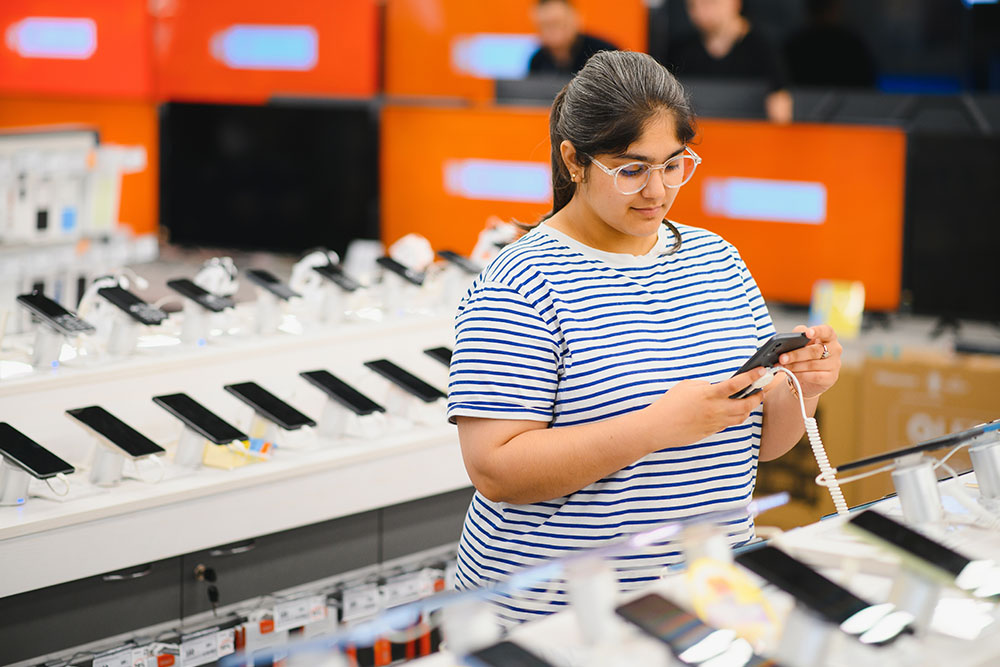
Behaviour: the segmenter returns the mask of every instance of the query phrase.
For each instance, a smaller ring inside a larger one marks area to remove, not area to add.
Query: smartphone
[[[808,344],[809,338],[803,333],[787,333],[785,334],[777,334],[760,346],[756,351],[733,375],[738,375],[759,367],[770,368],[776,366],[781,355],[787,352],[801,348]],[[735,399],[748,397],[762,390],[748,386],[728,397]]]
[[[345,273],[340,265],[331,263],[329,264],[313,267],[314,270],[326,279],[335,284],[346,292],[353,292],[360,288],[361,284],[356,280]]]
[[[388,256],[384,256],[376,259],[377,263],[384,268],[401,277],[408,282],[419,287],[424,281],[424,274],[410,269]]]
[[[441,346],[423,350],[425,351],[423,352],[437,361],[450,368],[452,354],[452,350],[448,347]]]
[[[252,407],[258,413],[286,430],[296,430],[304,426],[315,426],[316,422],[254,382],[244,382],[236,384],[225,385],[224,389]]]
[[[74,472],[75,468],[10,425],[5,422],[0,422],[0,455],[7,459],[38,479],[47,479],[60,474],[69,474]]]
[[[169,317],[166,312],[149,304],[130,291],[118,286],[98,288],[97,293],[109,302],[127,314],[137,322],[147,325],[159,325]]]
[[[187,298],[197,303],[208,310],[215,312],[221,312],[228,308],[234,307],[235,303],[230,298],[216,295],[209,292],[190,280],[185,278],[167,280],[167,286]]]
[[[1000,430],[1000,420],[994,420],[965,430],[935,438],[903,448],[875,455],[837,466],[838,471],[850,470],[892,460],[910,454],[950,447],[988,432]]]
[[[66,410],[67,414],[78,421],[89,430],[107,440],[123,453],[134,459],[140,459],[145,457],[164,453],[164,449],[142,434],[100,406],[91,406],[81,408]]]
[[[460,268],[467,273],[471,275],[478,275],[484,268],[469,258],[451,250],[439,250],[436,254],[450,263]]]
[[[96,328],[67,310],[59,304],[38,291],[17,296],[16,300],[30,311],[35,316],[64,335],[89,334],[96,332]]]
[[[735,558],[736,562],[792,596],[796,601],[849,634],[856,635],[865,643],[880,644],[891,642],[910,627],[909,622],[894,624],[891,605],[877,605],[885,609],[881,612],[872,605],[822,575],[811,567],[775,547],[768,545],[740,553]],[[868,642],[865,636],[877,638]]]
[[[510,641],[502,641],[496,644],[478,650],[466,656],[463,662],[471,667],[553,667],[552,664],[540,658],[526,649]]]
[[[378,412],[385,412],[384,408],[348,384],[327,371],[323,369],[299,373],[303,378],[326,393],[329,397],[358,415],[363,416]]]
[[[444,393],[396,365],[392,362],[385,359],[364,362],[364,365],[392,382],[414,396],[428,403],[447,397]]]
[[[220,445],[224,445],[234,441],[246,441],[249,437],[187,395],[183,393],[172,394],[153,397],[153,401],[182,421],[185,425],[214,443]]]
[[[696,616],[658,594],[650,593],[616,608],[616,613],[645,633],[667,644],[673,654],[681,663],[693,665],[710,664],[723,664],[730,667],[777,665],[774,661],[755,655],[750,643],[728,630],[718,630],[704,623]]]
[[[244,272],[244,273],[251,282],[283,300],[288,300],[293,297],[301,296],[267,270],[258,269],[250,269]]]

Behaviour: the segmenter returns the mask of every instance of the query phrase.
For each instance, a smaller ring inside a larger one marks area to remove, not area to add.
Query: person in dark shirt
[[[686,76],[743,79],[760,79],[768,82],[769,92],[765,99],[765,111],[768,118],[774,122],[785,123],[792,121],[792,98],[787,90],[788,80],[779,49],[741,14],[742,0],[687,0],[688,16],[698,32],[687,37],[671,41],[664,59],[667,66],[682,79]]]
[[[579,71],[593,54],[606,50],[617,50],[616,46],[602,39],[580,32],[578,15],[570,0],[538,0],[534,13],[534,17],[542,46],[533,54],[529,64],[529,74],[563,74],[572,75]]]
[[[841,24],[842,4],[840,0],[806,0],[809,21],[806,26],[792,35],[785,44],[785,52],[792,82],[802,85],[870,88],[875,86],[877,71],[871,51],[859,36]]]

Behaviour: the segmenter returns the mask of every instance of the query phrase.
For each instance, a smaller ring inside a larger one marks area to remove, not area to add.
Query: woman
[[[798,400],[784,380],[770,383],[763,393],[739,400],[727,397],[763,375],[761,368],[729,378],[775,332],[761,295],[737,251],[714,233],[665,220],[672,202],[700,160],[687,146],[694,136],[693,117],[682,88],[666,69],[648,55],[630,52],[598,52],[556,98],[551,111],[553,210],[541,224],[502,251],[481,274],[460,306],[456,320],[456,345],[451,366],[449,418],[457,424],[464,462],[476,489],[460,542],[458,580],[462,588],[485,587],[519,569],[579,549],[600,546],[653,525],[706,512],[743,507],[752,494],[757,461],[778,458],[796,443],[804,430]],[[805,328],[811,344],[780,359],[799,378],[809,411],[838,377],[841,347],[829,326]],[[622,589],[638,587],[657,578],[663,567],[681,559],[670,549],[617,563]],[[500,618],[510,624],[557,610],[565,601],[564,592],[539,590],[533,598],[501,600]],[[732,545],[744,543],[754,535],[750,519],[727,526]]]

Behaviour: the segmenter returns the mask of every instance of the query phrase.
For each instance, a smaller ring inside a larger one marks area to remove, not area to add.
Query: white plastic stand
[[[462,656],[495,643],[500,639],[501,629],[492,606],[483,599],[468,599],[443,607],[442,612],[442,633],[448,650],[455,655]]]
[[[618,592],[618,587],[613,573],[600,558],[589,558],[570,563],[567,567],[566,572],[568,597],[584,642],[590,645],[596,645],[612,639],[616,629],[620,627],[616,620],[615,608]]]
[[[941,589],[940,585],[903,564],[899,569],[894,577],[889,599],[898,609],[910,613],[914,618],[914,626],[921,635],[927,633],[930,629],[934,613],[940,599]]]
[[[339,322],[343,320],[346,308],[344,291],[336,285],[328,282],[321,287],[319,317],[319,321],[329,323]]]
[[[138,339],[138,325],[133,319],[119,310],[114,316],[107,344],[107,351],[110,356],[122,357],[130,355],[135,349]]]
[[[203,344],[208,341],[209,331],[209,311],[191,300],[185,298],[183,312],[183,318],[181,336],[181,340],[186,343],[198,345]]]
[[[24,504],[28,494],[28,488],[31,478],[29,474],[19,467],[5,459],[0,459],[0,506],[15,506]]]
[[[330,439],[338,439],[344,436],[351,417],[354,413],[331,398],[327,398],[317,427],[317,431],[320,437]]]
[[[383,310],[387,318],[393,318],[402,315],[406,304],[408,288],[410,285],[404,279],[397,275],[388,271],[383,274],[382,284]]]
[[[123,454],[114,451],[107,446],[100,442],[95,442],[89,478],[90,482],[97,486],[110,487],[117,485],[122,480],[122,472],[125,458]]]
[[[775,656],[776,662],[787,667],[812,667],[826,663],[829,656],[829,646],[837,629],[822,619],[811,611],[796,604],[786,617],[782,634]]]
[[[202,462],[204,450],[207,440],[204,436],[185,426],[180,436],[174,458],[174,463],[179,466],[191,468],[196,468],[200,466]]]
[[[416,397],[394,384],[390,384],[389,390],[386,396],[385,406],[387,414],[393,417],[406,420],[410,420],[410,416],[422,401]]]
[[[932,461],[921,454],[917,454],[897,459],[891,475],[902,509],[904,517],[912,525],[921,525],[928,522],[938,522],[944,520],[944,512]]]
[[[268,334],[276,332],[281,323],[282,315],[282,302],[279,297],[262,288],[257,289],[256,312],[255,320],[257,334]]]
[[[990,434],[990,439],[970,446],[969,452],[979,489],[979,501],[988,509],[996,511],[1000,508],[1000,441],[995,434]]]
[[[261,439],[272,444],[276,444],[280,435],[283,431],[280,426],[258,413],[255,413],[249,428],[248,435],[253,439]]]
[[[725,533],[716,526],[704,523],[688,525],[683,530],[681,536],[681,542],[687,564],[703,558],[707,558],[712,560],[732,564],[734,560],[733,553]]]
[[[42,323],[37,329],[33,347],[32,366],[37,369],[49,369],[57,366],[64,338],[63,334]]]

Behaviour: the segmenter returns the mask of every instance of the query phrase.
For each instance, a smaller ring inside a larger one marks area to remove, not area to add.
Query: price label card
[[[367,584],[343,590],[343,605],[342,622],[349,622],[373,616],[379,612],[381,608],[379,591],[377,584]]]
[[[132,654],[132,647],[116,649],[97,656],[93,661],[93,667],[133,667]]]
[[[299,599],[283,602],[276,605],[274,609],[274,619],[275,631],[282,631],[303,626],[309,622],[310,616],[311,598],[299,598]]]
[[[425,585],[425,577],[420,573],[413,573],[395,577],[386,581],[382,588],[382,599],[384,608],[389,608],[416,601],[424,597]]]
[[[219,643],[218,636],[219,632],[217,627],[182,638],[180,649],[180,667],[195,667],[217,661],[219,657]]]
[[[220,658],[235,652],[235,628],[231,628],[219,631],[217,634],[218,648],[218,655]]]

